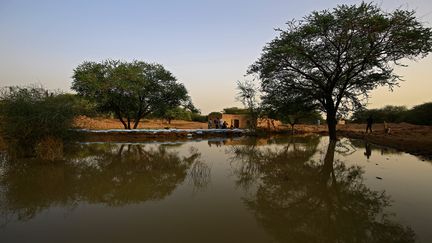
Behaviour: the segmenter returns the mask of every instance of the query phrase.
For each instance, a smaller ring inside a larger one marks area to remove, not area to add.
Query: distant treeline
[[[412,107],[414,108],[408,109],[404,106],[386,106],[382,108],[376,109],[365,109],[357,111],[352,115],[351,121],[357,123],[364,123],[369,116],[372,116],[374,122],[387,122],[396,123],[405,122],[418,125],[432,125],[432,102],[428,102]]]

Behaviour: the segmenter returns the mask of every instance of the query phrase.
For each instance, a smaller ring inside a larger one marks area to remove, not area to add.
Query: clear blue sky
[[[316,1],[311,0],[293,1],[264,0],[234,1],[221,0],[215,1],[77,1],[16,1],[0,0],[0,85],[18,85],[39,83],[50,89],[58,89],[69,91],[73,69],[84,60],[100,61],[105,59],[140,60],[161,63],[177,77],[179,81],[185,84],[196,106],[206,113],[220,110],[225,107],[241,106],[234,98],[237,91],[235,81],[243,79],[247,69],[258,57],[263,46],[277,35],[273,28],[283,28],[286,21],[303,17],[312,11],[330,8],[342,3],[357,3],[361,1]],[[379,107],[386,104],[406,105],[411,106],[422,102],[431,101],[431,72],[432,58],[428,57],[400,71],[407,81],[401,87],[391,94],[382,89],[374,92],[370,107]],[[430,26],[432,22],[432,0],[384,0],[377,3],[384,9],[390,11],[397,7],[415,9],[423,21]]]

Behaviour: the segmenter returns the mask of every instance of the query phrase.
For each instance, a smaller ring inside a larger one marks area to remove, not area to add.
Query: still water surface
[[[182,142],[140,143],[103,143],[79,144],[67,150],[61,163],[49,164],[36,161],[9,162],[7,155],[3,154],[0,172],[0,242],[362,242],[432,242],[432,163],[407,154],[371,145],[360,140],[343,139],[336,143],[330,143],[328,138],[313,135],[300,137],[277,137],[269,139],[239,138],[235,139],[215,138],[207,140]]]

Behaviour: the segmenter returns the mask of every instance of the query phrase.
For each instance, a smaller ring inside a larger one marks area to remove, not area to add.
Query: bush
[[[191,116],[191,120],[197,122],[207,122],[208,120],[208,116],[202,115],[198,113],[192,113]]]
[[[63,140],[68,137],[70,128],[71,128],[74,116],[74,104],[69,97],[51,92],[39,87],[20,87],[16,86],[3,88],[0,95],[0,127],[2,134],[9,144],[16,145],[21,148],[30,153],[34,153],[38,143],[49,137]]]

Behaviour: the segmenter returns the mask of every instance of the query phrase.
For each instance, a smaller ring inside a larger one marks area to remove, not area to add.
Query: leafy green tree
[[[187,106],[191,104],[190,98],[185,87],[177,81],[175,77],[161,65],[139,61],[127,62],[109,60],[98,63],[94,62],[85,62],[79,65],[74,71],[72,89],[76,91],[78,94],[95,102],[100,110],[108,112],[113,112],[122,123],[125,129],[137,128],[140,120],[151,113],[158,111],[162,111],[182,105]]]
[[[371,91],[380,86],[387,86],[391,88],[398,84],[400,77],[393,72],[394,65],[403,66],[399,61],[403,59],[415,59],[419,57],[424,57],[432,50],[432,32],[430,28],[424,26],[415,16],[415,12],[411,11],[398,9],[389,13],[382,11],[378,6],[364,2],[358,5],[341,5],[331,10],[316,11],[300,20],[287,22],[287,30],[279,30],[280,35],[264,47],[262,55],[249,69],[248,74],[257,74],[261,81],[261,86],[264,92],[270,85],[273,92],[285,92],[299,95],[303,98],[314,102],[326,113],[330,139],[336,139],[336,130],[337,116],[342,115],[352,109],[364,106]]]

